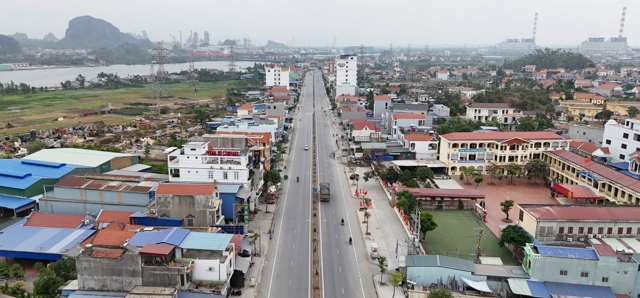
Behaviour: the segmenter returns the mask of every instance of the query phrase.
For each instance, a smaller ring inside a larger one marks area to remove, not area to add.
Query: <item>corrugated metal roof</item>
[[[173,245],[148,243],[139,251],[140,255],[153,256],[168,256],[173,251],[174,247]]]
[[[407,255],[405,258],[406,267],[441,267],[460,270],[470,272],[474,272],[474,263],[468,260],[459,259],[445,256],[433,255]]]
[[[156,195],[166,194],[167,195],[211,195],[215,192],[216,188],[216,184],[199,184],[177,183],[163,183],[159,184],[156,190]]]
[[[101,210],[96,220],[97,223],[106,223],[110,222],[114,220],[118,220],[121,223],[126,224],[130,223],[130,216],[135,213],[133,212],[109,210],[102,209],[104,210]]]
[[[540,255],[550,257],[554,257],[569,258],[580,259],[599,260],[598,256],[595,250],[591,248],[580,248],[566,247],[550,246],[536,245],[535,247]]]
[[[127,167],[120,169],[123,171],[140,172],[152,168],[151,166],[143,164],[135,164],[128,167]]]
[[[128,292],[113,292],[91,291],[75,291],[68,296],[68,298],[125,298],[128,294]]]
[[[228,297],[224,295],[218,295],[206,293],[201,293],[185,291],[179,291],[178,294],[178,298],[224,298]],[[68,297],[71,298],[77,298],[75,297]],[[84,297],[79,297],[82,298],[86,298]]]
[[[32,185],[36,183],[42,179],[42,177],[38,177],[34,176],[30,173],[14,172],[10,171],[0,170],[0,187],[4,187],[16,189],[26,189]]]
[[[87,215],[67,214],[58,214],[39,212],[33,212],[28,218],[24,226],[40,227],[53,228],[61,228],[76,229],[82,226],[85,219]]]
[[[521,139],[526,141],[531,140],[561,140],[565,139],[561,136],[552,132],[546,132],[543,131],[539,132],[466,132],[456,132],[443,135],[440,137],[450,141],[463,141],[486,140],[500,142],[516,138]]]
[[[30,173],[36,177],[41,177],[54,178],[58,179],[66,175],[80,166],[68,165],[64,163],[55,163],[32,160],[8,159],[0,159],[0,169],[11,169],[11,171],[23,173]]]
[[[54,149],[44,149],[22,158],[28,160],[36,160],[57,163],[64,163],[73,165],[77,165],[89,167],[97,167],[115,158],[122,157],[131,157],[135,155],[129,154],[108,152],[73,148],[58,148]]]
[[[135,182],[117,181],[89,179],[84,176],[68,176],[55,184],[55,187],[63,187],[87,189],[100,190],[129,192],[148,193],[155,184],[156,183],[144,183],[150,181]],[[104,177],[109,175],[100,175]],[[113,179],[117,179],[115,175]]]
[[[179,246],[187,236],[190,232],[188,230],[180,228],[171,228],[163,230],[148,232],[139,232],[134,235],[130,240],[130,244],[138,247],[142,247],[149,243],[160,244],[167,244],[177,246]]]
[[[218,187],[219,193],[228,193],[237,194],[239,189],[240,189],[241,185],[223,184],[219,184]]]
[[[448,189],[426,188],[416,188],[398,187],[398,191],[402,191],[404,190],[408,191],[418,198],[425,197],[453,198],[475,198],[484,199],[485,195],[481,191],[473,189]]]
[[[81,242],[92,235],[96,231],[84,229],[48,228],[23,226],[21,222],[3,230],[0,234],[0,251],[11,251],[28,252],[50,254],[60,254]]]
[[[0,195],[0,207],[3,207],[9,209],[19,209],[34,203],[36,201],[28,198],[12,196],[1,194]]]
[[[522,279],[510,278],[508,279],[507,279],[509,287],[510,288],[512,293],[519,295],[521,295],[532,296],[529,288],[526,279]]]
[[[555,205],[523,204],[519,207],[539,220],[551,221],[556,220],[565,221],[570,220],[574,221],[579,220],[586,220],[590,221],[597,220],[636,221],[640,221],[640,212],[637,212],[638,206],[612,205]]]
[[[551,282],[544,282],[546,289],[550,295],[559,295],[577,297],[587,297],[610,298],[617,298],[613,292],[610,287],[596,286],[588,285],[574,284]]]
[[[227,234],[210,233],[200,232],[190,232],[184,240],[180,243],[179,247],[185,249],[211,250],[218,251],[224,251],[229,244],[231,240],[233,235]]]
[[[540,282],[528,280],[527,283],[528,286],[532,297],[543,298],[551,298],[551,296],[547,290],[545,284],[542,282]]]

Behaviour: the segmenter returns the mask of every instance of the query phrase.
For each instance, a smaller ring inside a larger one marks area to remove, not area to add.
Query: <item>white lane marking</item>
[[[339,267],[339,271],[342,272],[341,269],[341,267]]]
[[[339,249],[337,249],[337,253],[340,254]]]
[[[344,288],[342,288],[342,294],[344,294]]]
[[[289,280],[289,286],[291,286],[291,280]]]

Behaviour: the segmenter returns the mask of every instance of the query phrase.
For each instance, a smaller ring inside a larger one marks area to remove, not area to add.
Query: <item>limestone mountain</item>
[[[138,39],[128,34],[122,32],[116,27],[107,21],[89,16],[80,16],[69,21],[69,25],[64,38],[57,43],[60,48],[82,48],[87,49],[110,48],[114,48],[126,43],[134,44],[140,48],[145,49],[149,49],[154,48],[155,44],[147,39]]]
[[[43,41],[50,42],[58,42],[59,40],[60,39],[56,38],[51,32],[49,33],[48,34],[44,36]]]
[[[22,49],[19,42],[15,39],[6,35],[0,35],[0,56],[9,55],[21,54],[22,53]]]
[[[287,45],[286,45],[282,43],[275,42],[271,40],[269,40],[265,46],[267,48],[287,48]]]

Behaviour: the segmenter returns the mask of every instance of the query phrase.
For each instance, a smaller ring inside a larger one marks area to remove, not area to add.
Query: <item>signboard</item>
[[[249,205],[244,205],[244,223],[247,224],[249,223]]]
[[[486,148],[479,148],[475,149],[460,149],[457,151],[462,152],[486,152]]]
[[[486,161],[484,160],[458,160],[459,163],[483,163]]]

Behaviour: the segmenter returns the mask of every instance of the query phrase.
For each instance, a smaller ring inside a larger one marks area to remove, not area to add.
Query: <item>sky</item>
[[[88,15],[108,21],[124,32],[138,32],[145,30],[152,41],[172,41],[170,34],[179,39],[180,30],[184,41],[191,31],[197,31],[201,39],[205,30],[209,32],[212,43],[229,38],[235,39],[250,38],[253,45],[263,45],[269,40],[287,44],[293,40],[292,46],[331,47],[336,40],[336,47],[362,45],[380,47],[407,47],[410,43],[414,48],[445,46],[490,46],[510,38],[532,38],[534,14],[538,13],[536,43],[540,46],[576,46],[589,37],[618,37],[622,7],[628,7],[624,34],[631,46],[640,46],[640,1],[636,0],[395,0],[184,0],[111,0],[107,1],[65,0],[21,0],[2,7],[5,12],[0,20],[0,34],[26,33],[30,38],[41,38],[51,31],[58,38],[63,38],[69,20],[77,16]]]

